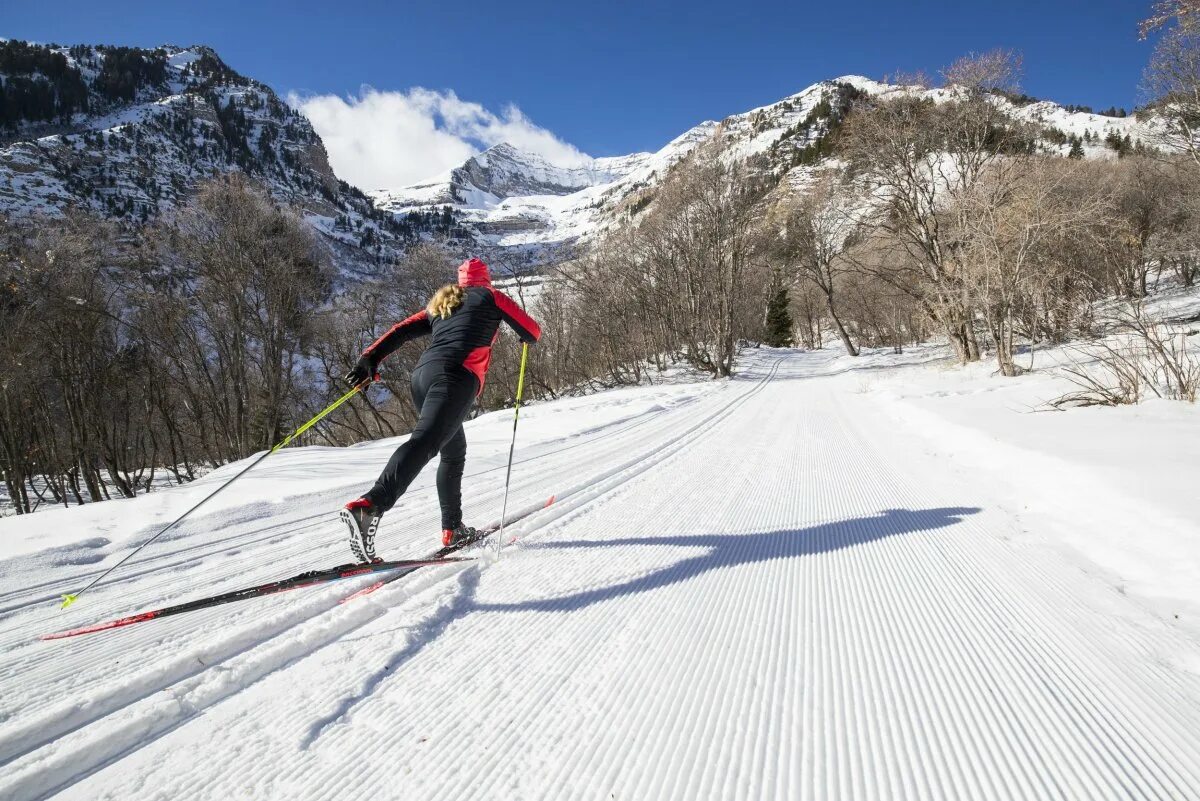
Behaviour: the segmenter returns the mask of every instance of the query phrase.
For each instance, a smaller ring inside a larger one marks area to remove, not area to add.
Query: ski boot
[[[444,547],[461,547],[472,543],[481,538],[482,533],[478,530],[460,523],[457,527],[442,530],[442,542]]]
[[[374,549],[374,540],[381,517],[375,510],[370,500],[364,497],[349,502],[340,512],[340,518],[347,527],[350,547],[356,559],[360,562],[381,562]]]

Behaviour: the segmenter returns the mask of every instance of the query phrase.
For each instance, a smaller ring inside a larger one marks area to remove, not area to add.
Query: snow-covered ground
[[[522,413],[511,508],[559,499],[511,529],[520,539],[499,558],[424,570],[350,604],[337,601],[370,578],[289,593],[73,639],[40,643],[35,636],[346,560],[334,509],[370,482],[396,441],[282,452],[63,613],[54,597],[76,588],[239,466],[228,466],[190,485],[136,498],[0,521],[0,799],[482,798],[749,799],[1107,799],[1200,797],[1200,608],[1193,588],[1200,583],[1199,408],[1181,403],[1043,413],[1028,410],[1064,391],[1061,379],[1037,373],[1012,380],[947,367],[941,349],[848,357],[762,348],[748,353],[735,380],[631,388],[530,406]],[[512,417],[498,412],[469,423],[468,519],[480,524],[497,515]],[[425,554],[436,536],[436,504],[429,470],[384,522],[378,544],[388,558]]]

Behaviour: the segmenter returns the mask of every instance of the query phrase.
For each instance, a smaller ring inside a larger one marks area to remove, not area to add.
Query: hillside
[[[473,245],[494,258],[542,260],[546,250],[581,241],[636,215],[652,201],[653,191],[675,163],[719,131],[732,159],[752,160],[784,187],[803,185],[808,169],[831,154],[826,140],[857,96],[911,93],[937,101],[952,96],[952,90],[890,85],[854,75],[820,82],[773,104],[694,126],[653,153],[644,152],[563,166],[505,143],[495,145],[446,174],[412,186],[372,189],[368,195],[336,178],[320,138],[304,115],[282,102],[270,87],[232,71],[211,48],[166,46],[155,49],[90,46],[59,47],[0,41],[0,83],[6,96],[0,121],[0,214],[59,213],[73,206],[136,225],[153,220],[186,199],[200,180],[238,169],[266,185],[277,199],[297,207],[346,262],[368,266],[389,261],[422,235],[448,236]],[[1066,156],[1076,138],[1091,159],[1112,156],[1114,146],[1132,146],[1146,139],[1154,122],[1137,117],[1106,117],[1027,97],[994,97],[1011,116],[1037,128],[1042,148]]]
[[[0,215],[60,214],[72,206],[135,226],[151,221],[183,204],[201,181],[238,169],[266,187],[278,201],[297,207],[346,264],[370,265],[390,260],[422,232],[452,230],[454,221],[437,212],[405,220],[379,212],[362,192],[338,179],[329,165],[325,147],[307,119],[281,101],[268,86],[234,72],[211,48],[166,46],[152,50],[122,47],[32,45],[17,41],[0,41],[0,91],[4,92],[0,128]]]
[[[769,173],[785,187],[803,184],[809,168],[831,155],[826,139],[857,97],[911,94],[938,102],[954,96],[953,90],[892,85],[852,75],[817,83],[776,103],[694,126],[656,152],[594,159],[582,166],[555,166],[540,156],[501,143],[444,175],[413,186],[370,191],[378,206],[399,215],[449,206],[461,213],[463,222],[479,234],[482,241],[502,249],[534,250],[581,241],[635,215],[650,201],[653,191],[672,165],[719,132],[733,160],[758,160],[757,168]],[[1133,146],[1148,139],[1155,122],[1138,116],[1110,117],[1029,98],[995,95],[992,100],[1014,119],[1029,124],[1037,133],[1038,145],[1047,152],[1066,156],[1077,138],[1086,158],[1115,158],[1114,146]]]

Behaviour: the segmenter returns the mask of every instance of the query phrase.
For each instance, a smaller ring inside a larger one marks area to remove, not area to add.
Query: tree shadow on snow
[[[634,545],[657,547],[700,547],[705,551],[640,576],[617,583],[564,596],[506,604],[475,604],[471,611],[529,611],[572,612],[594,604],[626,595],[642,593],[689,580],[707,572],[728,567],[778,559],[831,552],[902,534],[946,528],[981,510],[973,507],[947,507],[921,510],[893,509],[871,516],[854,518],[795,529],[787,529],[754,534],[719,534],[560,541],[529,544],[523,547],[529,551],[547,550],[602,549]]]

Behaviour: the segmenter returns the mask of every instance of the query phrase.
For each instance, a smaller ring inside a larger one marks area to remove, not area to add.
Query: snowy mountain
[[[448,205],[461,213],[461,219],[492,246],[517,249],[570,242],[594,232],[603,222],[636,198],[639,191],[656,184],[673,164],[714,133],[716,124],[709,122],[691,129],[655,153],[638,153],[621,157],[591,159],[582,165],[554,166],[540,156],[504,143],[492,147],[445,175],[428,182],[394,190],[379,190],[371,194],[379,208],[401,216]]]
[[[569,166],[550,165],[543,157],[505,144],[496,145],[443,176],[413,186],[370,192],[379,207],[400,215],[450,206],[488,243],[502,249],[537,249],[584,239],[638,213],[671,166],[720,131],[731,159],[761,158],[783,186],[800,186],[812,165],[828,155],[821,143],[854,99],[866,95],[918,94],[940,102],[954,96],[953,90],[891,85],[851,75],[816,84],[770,105],[695,126],[655,153],[637,153],[624,157],[600,158]],[[1111,117],[1067,108],[1052,102],[996,95],[993,99],[1015,119],[1032,124],[1041,131],[1041,144],[1049,151],[1066,156],[1077,137],[1087,157],[1113,157],[1112,142],[1144,142],[1152,124],[1135,116]]]
[[[919,93],[939,101],[953,95],[952,90],[889,85],[855,75],[821,82],[775,103],[691,128],[656,152],[557,164],[503,142],[473,157],[446,174],[413,186],[375,190],[368,197],[333,174],[322,142],[305,116],[282,102],[268,86],[235,73],[209,48],[200,46],[148,49],[90,46],[57,47],[4,40],[0,52],[0,214],[58,213],[76,206],[136,225],[153,219],[181,203],[201,180],[238,169],[267,185],[276,198],[305,210],[309,223],[347,260],[366,263],[384,262],[419,235],[433,233],[477,241],[493,253],[524,253],[534,259],[543,250],[585,239],[637,214],[652,200],[653,190],[675,163],[720,131],[732,159],[756,158],[786,187],[801,186],[809,168],[829,154],[821,143],[854,99],[865,94]],[[1065,155],[1077,138],[1088,156],[1112,155],[1112,143],[1145,141],[1150,125],[1135,116],[1120,118],[1069,110],[1050,101],[995,97],[1014,117],[1042,128],[1044,147]]]
[[[329,165],[325,148],[306,117],[283,103],[268,86],[233,72],[210,48],[165,46],[157,49],[87,46],[60,47],[3,40],[0,49],[0,215],[59,214],[72,206],[135,225],[155,219],[183,202],[200,181],[238,169],[266,186],[277,199],[302,209],[309,223],[347,260],[368,263],[390,258],[421,229],[421,221],[400,219],[378,211],[364,194],[338,179]]]

